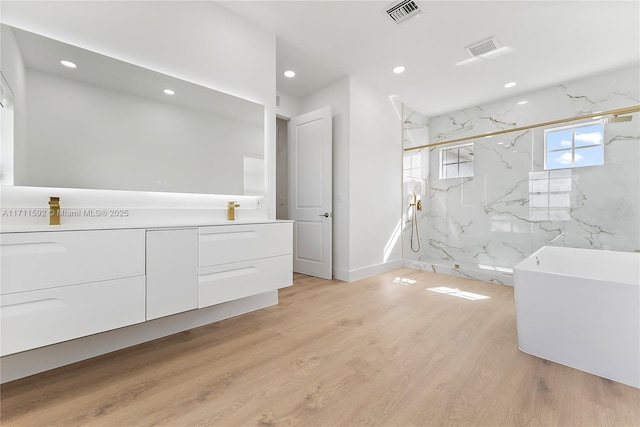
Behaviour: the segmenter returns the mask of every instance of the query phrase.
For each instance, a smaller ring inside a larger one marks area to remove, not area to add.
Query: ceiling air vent
[[[402,0],[391,5],[385,10],[387,14],[395,23],[399,23],[405,20],[422,12],[417,5],[414,0]]]
[[[492,38],[487,39],[466,47],[467,52],[472,56],[480,56],[486,54],[499,48],[499,44],[496,38],[492,36]]]
[[[466,47],[465,48],[470,57],[456,63],[456,65],[461,66],[478,62],[482,60],[491,59],[514,51],[514,48],[507,46],[500,46],[500,45],[495,37],[491,37]]]

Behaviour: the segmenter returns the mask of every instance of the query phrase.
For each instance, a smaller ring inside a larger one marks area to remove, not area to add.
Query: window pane
[[[572,183],[571,178],[559,178],[557,179],[551,179],[550,182],[549,191],[554,192],[559,192],[563,191],[566,192],[570,192]]]
[[[548,169],[558,169],[572,167],[572,150],[561,150],[563,151],[547,152],[546,167]]]
[[[418,170],[421,166],[421,157],[418,153],[418,155],[412,156],[412,168],[415,169],[417,168]]]
[[[408,170],[415,169],[419,169],[421,166],[421,160],[422,158],[419,152],[415,154],[405,154],[403,157],[403,169]]]
[[[440,178],[442,179],[473,176],[473,144],[469,144],[450,148],[444,148],[440,149]]]
[[[411,168],[411,156],[406,156],[406,154],[403,158],[403,169],[406,170]]]
[[[570,193],[564,193],[560,194],[549,194],[549,207],[560,208],[564,207],[566,208],[570,207]]]
[[[446,164],[457,163],[458,161],[458,149],[456,148],[451,148],[453,149],[448,149],[443,151],[443,163]]]
[[[549,180],[546,180],[538,179],[536,180],[529,180],[529,190],[531,193],[535,193],[548,192],[549,182]]]
[[[443,178],[454,178],[458,177],[458,163],[450,165],[445,165],[443,169]]]
[[[466,146],[464,147],[460,147],[459,150],[459,154],[460,160],[458,161],[463,162],[467,161],[469,162],[473,160],[473,146]]]
[[[604,162],[603,150],[603,146],[601,144],[600,146],[585,148],[575,149],[575,166],[579,167],[597,165],[602,165]]]
[[[473,176],[473,163],[471,162],[466,162],[464,163],[460,163],[459,166],[459,176],[462,177],[469,177]]]
[[[601,145],[603,142],[603,125],[599,123],[593,125],[578,127],[575,128],[575,146],[579,147],[595,145]]]
[[[547,193],[543,194],[530,194],[530,198],[529,203],[531,208],[548,208],[549,206]]]
[[[572,128],[555,131],[550,131],[545,133],[546,141],[546,149],[549,150],[567,149],[572,147],[572,129]]]
[[[545,179],[549,177],[549,172],[545,171],[530,171],[529,174],[529,178],[530,180],[539,179]]]
[[[550,178],[563,178],[567,177],[571,179],[572,173],[571,169],[563,169],[565,170],[560,170],[552,171],[548,172]]]

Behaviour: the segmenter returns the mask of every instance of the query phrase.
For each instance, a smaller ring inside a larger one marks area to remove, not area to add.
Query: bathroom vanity
[[[1,349],[4,382],[32,373],[25,364],[31,359],[40,360],[56,354],[54,365],[37,363],[36,372],[181,331],[277,303],[277,289],[292,285],[292,223],[287,221],[260,221],[249,223],[228,222],[179,226],[131,227],[93,229],[89,226],[32,228],[23,232],[17,227],[2,230],[1,238],[2,279],[0,309],[2,334]],[[19,372],[7,372],[19,360]]]
[[[3,68],[2,93],[12,95],[4,105],[2,134],[0,174],[3,208],[0,235],[1,276],[0,293],[1,338],[0,347],[0,382],[5,382],[277,304],[278,289],[292,284],[292,222],[266,220],[265,198],[265,106],[261,104],[20,29],[1,24],[3,60],[12,66]],[[45,203],[48,198],[53,212],[66,211],[60,225],[42,225],[51,214]],[[237,221],[224,220],[224,206],[231,203],[242,210]],[[80,65],[73,72],[46,58],[72,58]],[[171,88],[178,96],[166,96],[165,88]]]

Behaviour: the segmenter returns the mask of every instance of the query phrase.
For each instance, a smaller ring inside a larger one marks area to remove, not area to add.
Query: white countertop
[[[65,231],[96,230],[127,229],[185,228],[211,226],[222,226],[252,224],[287,223],[294,222],[289,220],[248,219],[246,220],[212,220],[208,221],[200,219],[194,219],[192,220],[183,218],[178,220],[152,220],[131,222],[125,221],[118,221],[99,223],[76,223],[57,225],[12,224],[0,226],[0,233],[15,233],[38,232]]]

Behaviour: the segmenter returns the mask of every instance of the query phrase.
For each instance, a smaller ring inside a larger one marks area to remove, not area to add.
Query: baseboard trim
[[[334,269],[334,279],[350,282],[356,281],[403,267],[403,260],[395,260],[354,270]]]

